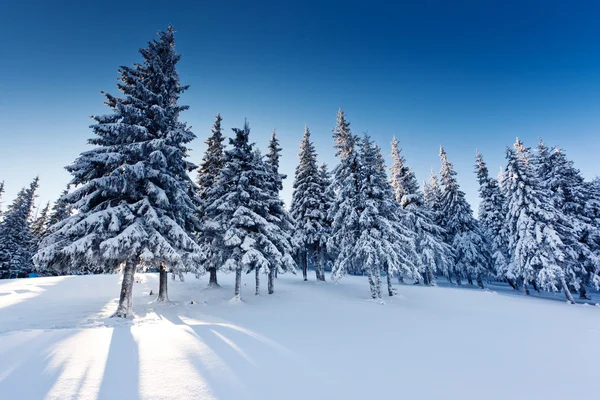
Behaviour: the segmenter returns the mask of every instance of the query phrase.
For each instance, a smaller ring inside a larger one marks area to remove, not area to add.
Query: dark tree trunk
[[[567,300],[570,304],[575,304],[574,298],[573,297],[564,278],[562,278],[561,281],[562,286],[565,296]]]
[[[236,299],[241,300],[241,279],[242,273],[241,268],[238,267],[236,270],[235,287],[234,291],[234,295]]]
[[[484,286],[483,281],[480,275],[479,274],[476,276],[476,280],[479,288],[484,289]]]
[[[302,269],[304,281],[307,281],[307,273],[308,265],[307,254],[304,250],[301,255]]]
[[[121,318],[126,318],[132,315],[132,295],[134,279],[135,269],[135,265],[131,262],[127,262],[123,270],[123,276],[119,302],[117,310],[113,316]]]
[[[509,278],[507,278],[507,281],[510,286],[515,290],[518,290],[519,289],[517,283],[511,279]]]
[[[268,274],[268,294],[273,294],[274,292],[274,279],[276,272],[276,268],[272,269],[271,269]]]
[[[394,293],[392,285],[392,277],[390,272],[389,271],[386,273],[387,281],[388,294],[391,298],[394,294]]]
[[[167,270],[164,264],[161,263],[160,267],[159,278],[159,291],[157,301],[160,302],[168,301],[167,281],[167,277],[168,275]]]
[[[423,275],[423,280],[425,285],[429,286],[430,284],[430,279],[429,272],[430,271],[426,270]]]
[[[460,273],[457,270],[455,273],[455,278],[457,285],[461,286],[462,284]]]
[[[208,286],[211,287],[219,287],[219,285],[217,279],[217,268],[215,267],[211,267],[209,270],[209,282]]]
[[[524,282],[523,285],[524,291],[526,295],[530,295],[530,292],[526,284]]]
[[[539,289],[536,282],[534,281],[532,281],[532,285],[535,291],[539,293]]]
[[[260,293],[260,267],[259,269],[256,265],[255,268],[255,295],[259,295]]]
[[[585,285],[581,284],[580,286],[579,293],[579,298],[581,299],[590,300],[590,299],[587,295],[587,291]]]

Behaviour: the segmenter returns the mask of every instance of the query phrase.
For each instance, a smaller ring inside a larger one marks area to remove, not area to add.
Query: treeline
[[[50,213],[48,205],[34,220],[31,216],[38,179],[18,195],[0,222],[0,268],[4,271],[33,271],[63,274],[124,271],[117,317],[131,315],[131,297],[135,271],[153,268],[160,270],[159,300],[167,300],[167,272],[183,277],[183,273],[209,274],[209,285],[218,286],[218,272],[235,272],[234,298],[239,299],[243,273],[254,273],[256,295],[260,292],[261,275],[266,277],[268,294],[273,293],[277,274],[301,270],[305,281],[311,268],[317,280],[325,281],[328,269],[336,282],[346,274],[366,275],[373,300],[382,300],[382,277],[386,278],[387,295],[395,295],[392,278],[431,285],[441,276],[457,284],[483,285],[490,280],[505,280],[517,290],[562,290],[569,302],[574,302],[572,292],[586,298],[586,289],[600,285],[600,184],[585,181],[560,149],[546,147],[541,141],[535,153],[518,141],[506,151],[507,165],[499,179],[491,178],[481,155],[477,154],[475,171],[479,179],[481,200],[479,219],[475,219],[444,148],[440,149],[441,169],[421,188],[394,138],[391,145],[393,165],[387,170],[381,148],[367,135],[355,136],[345,113],[339,110],[333,136],[338,164],[332,171],[319,161],[307,126],[301,144],[290,209],[286,210],[279,194],[285,176],[279,172],[281,147],[274,131],[264,156],[251,141],[249,123],[234,129],[226,146],[221,114],[217,115],[199,167],[188,161],[188,144],[196,137],[178,116],[189,107],[179,104],[179,97],[188,87],[179,82],[173,29],[169,27],[140,51],[143,62],[119,69],[119,97],[105,94],[110,114],[94,116],[92,150],[82,153],[67,169],[73,176],[70,190],[64,192]],[[198,170],[197,182],[193,182],[188,173]]]

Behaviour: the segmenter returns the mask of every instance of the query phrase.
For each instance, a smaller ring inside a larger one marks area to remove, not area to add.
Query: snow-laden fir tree
[[[391,143],[391,155],[393,162],[390,171],[390,177],[395,196],[397,202],[400,203],[403,196],[407,194],[415,194],[418,190],[418,184],[414,172],[406,166],[406,160],[401,153],[402,151],[397,140],[394,136]]]
[[[266,168],[266,173],[267,187],[270,191],[269,203],[267,220],[275,225],[281,230],[281,235],[285,238],[280,245],[284,254],[293,254],[294,250],[297,246],[293,237],[295,225],[294,219],[286,209],[284,203],[278,195],[283,188],[283,180],[288,177],[284,174],[279,173],[279,162],[281,155],[282,148],[281,148],[275,131],[273,131],[269,144],[267,153],[263,164]],[[278,270],[282,269],[286,272],[290,272],[295,273],[296,263],[272,261],[271,263],[272,267],[268,269],[268,294],[274,293],[274,279]]]
[[[0,225],[0,277],[14,277],[21,276],[33,270],[32,251],[35,241],[31,231],[31,227],[30,222],[34,208],[34,203],[36,196],[36,192],[40,180],[36,177],[28,187],[21,189],[14,201],[8,208]]]
[[[234,128],[234,137],[230,139],[231,148],[225,151],[224,165],[216,185],[208,191],[209,198],[215,198],[214,202],[206,207],[207,217],[205,221],[205,228],[215,232],[214,246],[217,250],[211,254],[213,262],[225,269],[236,273],[234,299],[241,300],[241,281],[242,273],[257,269],[267,273],[272,269],[278,268],[280,272],[294,269],[295,264],[291,255],[292,249],[288,234],[273,222],[270,210],[274,202],[273,192],[269,187],[269,169],[261,158],[254,152],[254,145],[249,142],[250,129],[247,121],[242,129]]]
[[[332,269],[332,278],[336,281],[341,278],[344,274],[349,273],[354,275],[362,271],[363,267],[352,258],[344,255],[352,249],[360,236],[358,205],[359,197],[359,175],[360,165],[359,156],[356,148],[358,139],[350,130],[350,123],[346,119],[344,111],[340,109],[337,114],[337,123],[333,130],[334,145],[336,149],[336,155],[341,161],[333,170],[332,188],[334,198],[330,208],[328,217],[331,221],[331,234],[328,240],[328,250],[331,254],[335,254],[336,260]]]
[[[507,148],[507,164],[504,175],[507,200],[507,213],[505,221],[509,240],[508,244],[510,259],[508,276],[522,281],[527,294],[527,285],[535,282],[546,290],[562,290],[570,303],[575,302],[566,283],[575,277],[569,261],[570,253],[562,241],[558,232],[568,228],[567,222],[563,215],[553,206],[550,192],[536,175],[530,151],[518,138],[513,149]]]
[[[417,266],[425,284],[429,285],[435,283],[435,274],[440,273],[447,277],[454,263],[454,256],[451,248],[445,242],[445,232],[436,222],[435,214],[425,203],[424,195],[420,192],[415,174],[406,166],[406,160],[400,154],[397,141],[394,137],[391,144],[392,152],[391,184],[394,190],[396,200],[401,206],[402,220],[406,226],[415,236],[415,258],[412,263]]]
[[[322,163],[319,169],[319,183],[321,187],[318,200],[320,205],[319,209],[323,219],[321,226],[322,229],[318,232],[318,248],[314,260],[317,273],[317,280],[325,281],[325,271],[331,271],[332,264],[334,260],[328,249],[327,245],[331,232],[331,227],[332,223],[329,210],[332,206],[334,199],[334,194],[331,182],[331,174],[326,163]]]
[[[225,146],[223,142],[225,138],[222,133],[222,118],[220,114],[217,115],[211,131],[211,136],[205,141],[207,148],[198,169],[197,181],[200,198],[202,203],[201,214],[202,219],[206,218],[204,208],[208,205],[214,202],[215,198],[209,198],[209,190],[215,186],[218,180],[224,161],[224,150]],[[218,287],[217,271],[218,267],[211,262],[216,258],[209,256],[214,248],[212,244],[214,239],[211,231],[207,230],[203,230],[199,232],[199,240],[207,254],[207,264],[206,268],[209,272],[209,287]],[[215,192],[211,192],[214,196]]]
[[[549,149],[540,138],[535,156],[533,158],[539,180],[550,192],[553,206],[569,221],[569,228],[557,230],[562,242],[577,253],[577,257],[566,261],[577,264],[572,267],[580,272],[577,277],[578,283],[567,281],[572,287],[579,286],[580,298],[586,298],[586,286],[593,282],[600,282],[599,271],[600,273],[600,237],[598,216],[600,212],[600,200],[584,181],[579,170],[575,168],[573,162],[567,158],[564,150],[556,147]]]
[[[328,181],[327,170],[318,169],[317,156],[313,142],[311,141],[309,127],[305,126],[304,136],[300,144],[299,162],[296,168],[290,212],[295,221],[295,229],[294,236],[297,243],[296,260],[303,273],[304,280],[307,280],[307,274],[308,266],[311,261],[315,264],[315,269],[317,280],[324,280],[324,260],[320,257],[324,250],[322,246],[326,243],[327,219],[327,206],[324,202]],[[325,178],[327,182],[323,182]]]
[[[356,240],[352,243],[346,242],[334,264],[333,276],[337,278],[342,276],[347,265],[353,265],[368,277],[372,299],[381,299],[381,272],[386,271],[390,277],[392,273],[403,274],[416,278],[419,276],[418,270],[411,262],[414,257],[414,244],[412,235],[403,227],[399,217],[398,206],[394,199],[393,191],[387,179],[383,158],[378,148],[366,134],[360,144],[360,168],[357,174],[359,190],[356,213],[357,217],[356,223],[358,231]],[[388,293],[392,295],[390,278],[388,280]]]
[[[34,241],[34,245],[32,249],[33,252],[37,251],[37,246],[46,234],[47,233],[49,217],[50,209],[50,204],[48,201],[46,204],[32,220],[31,223],[31,230],[33,237]]]
[[[425,203],[432,211],[434,213],[435,221],[439,224],[440,219],[441,203],[442,192],[439,184],[439,180],[436,173],[432,169],[430,173],[429,183],[425,182],[423,190],[424,192],[424,199]]]
[[[4,185],[4,181],[3,181],[1,182],[0,183],[0,222],[2,219],[2,213],[3,215],[2,206],[2,196],[5,190]]]
[[[489,171],[482,155],[477,151],[475,170],[479,184],[479,193],[481,201],[479,207],[479,216],[478,220],[482,230],[490,246],[494,269],[497,278],[502,279],[507,279],[511,286],[516,289],[516,283],[511,279],[507,277],[508,267],[508,241],[504,224],[506,212],[506,203],[497,180],[489,176]]]
[[[48,218],[48,230],[51,230],[53,226],[64,220],[69,217],[72,213],[72,207],[68,201],[64,198],[68,195],[70,189],[70,185],[68,185],[63,191],[52,207],[51,213]]]
[[[79,212],[58,223],[43,241],[35,258],[36,264],[41,270],[51,269],[66,273],[80,270],[89,265],[109,272],[123,268],[123,279],[118,308],[114,316],[123,317],[130,316],[134,275],[137,267],[163,265],[177,273],[197,269],[203,256],[192,235],[199,227],[194,185],[187,173],[196,167],[186,160],[189,151],[186,145],[196,137],[184,123],[179,121],[179,114],[189,107],[178,104],[179,96],[188,88],[180,84],[176,66],[180,56],[175,52],[174,31],[170,25],[167,30],[159,33],[159,39],[149,42],[147,47],[140,50],[144,62],[133,67],[121,67],[119,89],[123,94],[123,98],[106,94],[106,104],[111,110],[110,114],[92,117],[97,122],[92,126],[95,136],[88,142],[97,147],[81,154],[67,169],[73,176],[71,183],[79,187],[63,198]]]
[[[443,188],[441,198],[440,216],[442,227],[447,231],[447,243],[453,248],[455,256],[454,275],[457,284],[461,285],[461,279],[466,278],[469,284],[472,284],[472,277],[475,277],[479,287],[483,288],[483,278],[487,273],[490,267],[491,259],[487,244],[476,221],[473,216],[471,207],[466,200],[464,192],[460,189],[452,163],[448,159],[444,148],[440,146],[440,158],[442,164],[440,174],[441,181]]]

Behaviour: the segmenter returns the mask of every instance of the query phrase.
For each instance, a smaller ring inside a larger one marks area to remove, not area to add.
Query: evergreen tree
[[[225,152],[224,165],[217,183],[207,194],[211,199],[214,195],[215,201],[206,208],[207,217],[205,228],[215,232],[214,248],[219,250],[212,254],[215,265],[222,265],[225,270],[235,271],[236,275],[234,299],[241,300],[241,277],[243,271],[261,270],[267,274],[271,269],[292,270],[295,265],[291,256],[292,247],[289,241],[289,235],[273,222],[270,211],[274,202],[273,191],[269,188],[268,171],[267,166],[257,154],[249,140],[250,129],[247,121],[242,129],[234,128],[235,137],[229,140],[232,147]]]
[[[216,198],[209,198],[209,191],[217,184],[224,161],[224,138],[221,127],[222,119],[221,115],[217,114],[212,130],[211,136],[205,141],[207,148],[199,167],[197,179],[197,183],[199,188],[199,193],[202,203],[202,209],[213,202]],[[208,255],[207,262],[208,264],[206,269],[209,271],[209,287],[218,287],[217,271],[218,267],[211,262],[214,258],[209,255],[213,251],[213,245],[214,236],[211,235],[211,231],[205,230],[199,232],[199,240],[204,246],[205,251]],[[202,211],[200,216],[204,219],[206,214]]]
[[[31,231],[35,241],[38,242],[44,237],[47,231],[48,227],[49,216],[50,208],[50,204],[51,203],[47,202],[46,206],[45,206],[31,223]]]
[[[402,218],[406,226],[415,236],[415,248],[413,264],[419,269],[420,274],[427,285],[433,284],[435,280],[435,272],[448,276],[454,260],[452,249],[444,242],[445,231],[435,222],[435,214],[425,203],[424,195],[420,192],[415,174],[406,166],[406,161],[400,154],[397,141],[394,137],[391,144],[393,164],[391,170],[391,183],[395,193],[396,201],[401,205],[403,213]],[[433,195],[428,184],[429,196]]]
[[[479,223],[491,248],[491,253],[494,265],[494,269],[497,277],[501,279],[507,279],[508,265],[508,241],[504,224],[504,220],[506,213],[506,203],[497,180],[489,176],[489,172],[481,154],[477,151],[476,160],[476,172],[480,186],[479,193],[481,201],[479,207]],[[512,279],[508,279],[509,283],[516,289],[516,284]]]
[[[48,219],[48,229],[51,230],[53,226],[64,220],[69,217],[72,213],[72,207],[69,202],[65,199],[68,194],[70,189],[70,185],[68,185],[63,191],[60,196],[56,201],[53,206],[52,211]]]
[[[31,183],[29,187],[21,189],[14,201],[8,208],[0,225],[0,277],[16,277],[27,273],[33,270],[32,255],[32,248],[34,244],[34,239],[31,230],[30,222],[37,190],[39,183],[39,178],[36,177]]]
[[[1,221],[3,213],[2,208],[2,196],[5,190],[4,185],[4,181],[0,182],[0,221]]]
[[[296,259],[303,272],[304,280],[307,280],[307,271],[310,260],[315,262],[320,255],[325,238],[323,233],[327,230],[327,205],[323,204],[324,194],[327,189],[323,181],[325,178],[328,182],[327,170],[324,171],[317,166],[317,155],[313,144],[310,138],[310,131],[306,125],[303,138],[300,144],[299,163],[296,168],[290,212],[296,223],[296,228],[294,234],[297,244]],[[320,259],[315,268],[317,280],[324,280],[324,265]]]
[[[280,246],[284,254],[293,254],[295,245],[295,241],[291,238],[294,231],[294,220],[285,208],[285,206],[279,195],[280,192],[283,188],[283,181],[288,176],[279,173],[279,160],[281,156],[281,148],[274,130],[269,143],[266,159],[263,164],[266,168],[267,186],[270,190],[268,213],[267,220],[280,228],[283,240]],[[282,269],[286,272],[290,272],[295,273],[295,264],[288,262],[281,263],[277,262],[272,262],[273,268],[269,268],[268,273],[268,294],[274,293],[274,279],[278,270]]]
[[[180,56],[175,52],[174,31],[170,25],[167,30],[159,33],[159,39],[148,42],[148,47],[140,50],[144,63],[120,68],[121,79],[118,87],[125,97],[116,97],[106,93],[106,103],[113,113],[92,118],[97,122],[92,127],[96,136],[88,141],[96,148],[81,154],[74,164],[66,167],[73,176],[72,184],[80,187],[63,198],[80,211],[59,223],[43,241],[35,258],[36,264],[41,270],[52,269],[65,273],[81,270],[89,264],[106,272],[123,268],[123,280],[116,317],[131,316],[131,298],[136,268],[163,264],[176,273],[197,269],[203,255],[191,234],[198,229],[197,202],[194,196],[194,186],[187,173],[196,167],[186,160],[188,150],[186,145],[196,137],[185,124],[179,121],[179,114],[189,107],[178,104],[179,96],[188,88],[180,84],[176,66]]]
[[[508,232],[510,261],[508,275],[520,280],[528,293],[527,284],[538,283],[543,289],[554,290],[562,289],[568,301],[573,303],[574,301],[566,283],[574,272],[570,267],[568,250],[561,240],[558,232],[568,228],[566,219],[553,207],[550,193],[536,176],[529,148],[525,147],[522,142],[517,139],[513,149],[507,148],[507,164],[505,172],[505,186],[507,193],[507,213],[505,222]]]
[[[391,153],[393,163],[390,169],[391,175],[391,181],[397,203],[400,203],[404,195],[417,193],[418,189],[418,184],[414,172],[407,167],[405,158],[401,155],[402,149],[399,148],[397,139],[394,136],[391,143],[392,148]]]
[[[340,253],[334,265],[334,276],[339,279],[348,265],[353,265],[368,276],[372,299],[381,299],[381,272],[382,267],[387,271],[389,277],[393,273],[405,273],[416,278],[419,274],[417,270],[410,262],[413,256],[412,251],[414,244],[412,236],[405,236],[406,231],[403,227],[398,217],[398,207],[395,201],[392,189],[387,179],[380,151],[366,134],[360,145],[360,169],[357,175],[359,190],[357,205],[357,240],[352,243],[343,241],[344,246],[340,248]],[[389,294],[393,294],[388,285]]]
[[[444,148],[440,146],[440,157],[442,165],[440,173],[443,190],[441,200],[440,215],[443,227],[447,233],[447,242],[455,251],[455,261],[454,274],[457,284],[461,285],[461,278],[465,277],[470,285],[472,283],[472,275],[476,277],[478,285],[483,288],[483,277],[487,272],[491,261],[486,242],[483,237],[477,223],[472,214],[472,210],[458,184],[453,166],[449,161]]]
[[[332,222],[330,218],[330,212],[334,199],[334,194],[332,189],[331,176],[327,164],[322,163],[319,169],[319,183],[321,187],[318,199],[320,215],[322,216],[321,228],[317,233],[317,251],[315,257],[316,272],[318,270],[317,280],[325,281],[325,270],[331,271],[333,261],[332,256],[329,251],[327,245],[331,232]]]
[[[331,254],[336,254],[336,261],[333,266],[332,273],[332,278],[337,281],[346,273],[356,274],[362,271],[362,266],[356,263],[353,257],[348,256],[360,236],[358,205],[359,197],[359,178],[360,162],[356,147],[358,139],[350,130],[350,124],[346,119],[345,113],[340,109],[337,114],[337,124],[333,131],[336,154],[340,159],[340,164],[336,166],[333,172],[332,190],[335,196],[330,208],[328,217],[331,221],[331,235],[328,240],[328,249]]]
[[[576,275],[577,282],[567,281],[570,286],[579,288],[581,298],[587,298],[585,286],[592,282],[599,281],[600,263],[600,252],[598,226],[598,216],[600,212],[600,201],[589,188],[584,181],[579,170],[575,168],[573,162],[567,158],[564,150],[557,148],[548,149],[542,140],[540,139],[534,161],[540,181],[550,193],[552,200],[552,204],[568,221],[568,225],[573,228],[557,229],[561,242],[577,255],[564,262],[575,264],[571,267],[576,271],[580,271]]]

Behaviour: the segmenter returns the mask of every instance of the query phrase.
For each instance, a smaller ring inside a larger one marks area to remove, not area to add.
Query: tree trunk
[[[424,272],[423,277],[423,281],[426,286],[429,286],[430,284],[430,278],[428,269],[427,268]]]
[[[208,286],[211,287],[219,287],[219,285],[217,279],[217,268],[215,267],[211,267],[209,270],[209,282]]]
[[[518,290],[518,286],[516,282],[509,278],[507,278],[507,281],[510,286],[515,290]]]
[[[573,297],[564,278],[562,278],[561,281],[562,287],[566,297],[567,301],[571,304],[575,304],[574,298]]]
[[[461,286],[462,284],[460,273],[457,271],[455,271],[455,278],[457,285]]]
[[[160,263],[159,282],[159,291],[158,295],[157,302],[161,302],[168,301],[167,280],[167,274],[168,276],[167,270],[164,264]]]
[[[531,282],[533,287],[535,291],[539,293],[539,289],[536,282],[534,281]]]
[[[526,295],[530,295],[530,292],[526,284],[527,283],[523,283],[523,285],[524,291]]]
[[[268,294],[273,294],[274,292],[274,279],[276,272],[277,268],[273,268],[269,271],[268,276]]]
[[[467,274],[467,281],[469,285],[473,285],[473,281],[471,275],[472,274]]]
[[[373,277],[372,269],[370,267],[368,274],[368,279],[370,287],[371,295],[372,299],[377,299],[377,295],[375,287],[375,285]]]
[[[260,268],[257,267],[259,266],[255,266],[255,295],[259,295],[260,293]]]
[[[484,286],[483,281],[480,274],[477,274],[476,279],[477,283],[479,288],[484,289]]]
[[[582,284],[580,285],[579,294],[579,298],[581,299],[590,300],[590,299],[587,295],[587,291],[584,284]]]
[[[381,300],[382,296],[381,291],[381,271],[379,266],[375,268],[375,275],[374,280],[376,292],[377,299]]]
[[[237,300],[241,300],[241,280],[242,272],[240,267],[239,266],[236,270],[235,284],[234,295]]]
[[[302,269],[304,281],[307,281],[307,273],[308,265],[307,254],[304,250],[301,255]]]
[[[113,317],[126,318],[132,315],[132,295],[134,279],[135,269],[135,265],[131,262],[127,262],[123,270],[123,277],[118,307]]]
[[[390,272],[388,271],[386,274],[387,282],[388,294],[391,298],[394,294],[392,284],[392,277]]]
[[[398,281],[400,284],[404,284],[404,280],[402,275],[399,272],[398,275]]]

